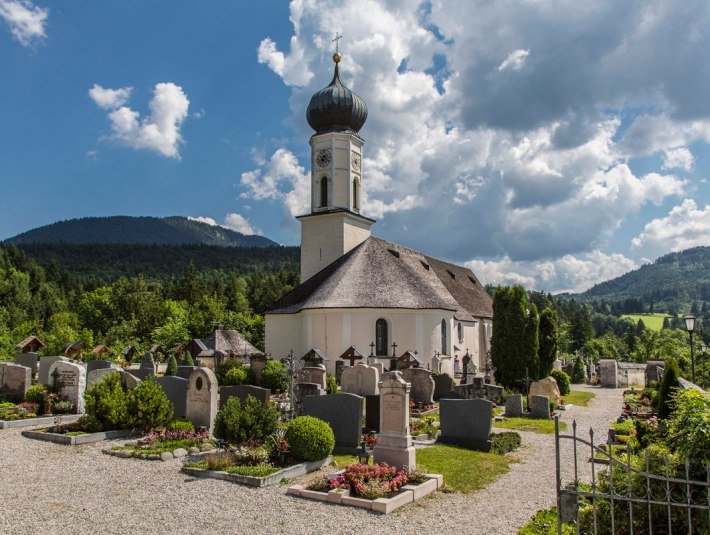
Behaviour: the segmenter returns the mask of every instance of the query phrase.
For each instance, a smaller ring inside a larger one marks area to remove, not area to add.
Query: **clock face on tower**
[[[352,162],[352,166],[355,171],[360,171],[361,165],[361,157],[360,155],[356,153],[352,153],[351,162]]]
[[[316,158],[316,162],[319,167],[325,167],[330,164],[332,158],[330,150],[322,150],[317,153]]]

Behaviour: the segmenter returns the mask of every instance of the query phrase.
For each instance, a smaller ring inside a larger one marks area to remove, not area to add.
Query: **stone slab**
[[[31,369],[32,376],[33,378],[38,374],[39,370],[39,356],[35,353],[23,353],[15,356],[15,364],[27,367]]]
[[[344,393],[320,396],[306,396],[302,402],[303,414],[321,419],[329,424],[333,430],[336,445],[341,450],[350,450],[354,453],[360,442],[362,428],[363,410],[363,397],[353,394]]]
[[[548,396],[532,395],[528,397],[529,407],[531,415],[534,418],[549,419],[551,416],[549,404],[550,402]]]
[[[59,394],[61,398],[65,397],[74,403],[74,412],[78,414],[84,413],[84,395],[86,387],[86,370],[82,365],[71,362],[55,361],[51,366],[49,370],[49,382],[50,386],[59,387]],[[59,385],[54,384],[58,381]]]
[[[358,362],[355,366],[343,368],[340,382],[342,391],[362,396],[378,395],[379,391],[379,371],[375,366],[370,366],[363,362]]]
[[[506,399],[505,408],[505,417],[518,417],[522,416],[523,412],[523,396],[520,394],[512,394]]]
[[[173,406],[174,414],[174,418],[185,418],[186,414],[188,379],[175,376],[164,376],[162,377],[158,377],[154,380],[160,385]]]
[[[491,444],[490,437],[492,429],[493,411],[493,406],[492,402],[480,399],[466,400],[455,400],[441,399],[440,404],[440,434],[439,441],[482,451],[490,451]]]
[[[35,418],[28,418],[17,420],[0,420],[0,429],[10,429],[27,427],[55,425],[74,422],[79,419],[82,415],[78,414],[65,414],[63,415],[59,415],[43,416]]]
[[[433,403],[434,397],[435,383],[431,371],[421,368],[407,368],[402,371],[402,378],[411,385],[410,400],[416,403],[428,404]]]
[[[131,436],[133,432],[129,430],[117,430],[95,433],[89,433],[81,435],[69,436],[62,434],[53,433],[46,431],[28,431],[22,431],[22,435],[28,438],[67,445],[78,445],[99,442],[105,440],[110,440],[126,438]]]
[[[230,397],[235,397],[239,399],[243,402],[251,395],[264,405],[269,405],[271,394],[271,390],[251,385],[234,385],[232,386],[222,386],[219,390],[220,407],[224,405]]]
[[[372,431],[379,432],[380,428],[380,395],[365,396],[365,427],[367,431]]]
[[[434,401],[437,401],[453,390],[454,384],[453,378],[446,373],[442,373],[433,377],[434,383]]]
[[[23,401],[28,390],[31,385],[32,373],[32,369],[28,367],[17,364],[8,363],[0,364],[0,395],[6,396],[19,402]]]

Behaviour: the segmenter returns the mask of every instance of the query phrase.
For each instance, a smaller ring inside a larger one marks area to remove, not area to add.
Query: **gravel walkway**
[[[550,506],[555,500],[554,473],[554,435],[523,434],[523,446],[516,455],[522,462],[512,465],[510,472],[480,492],[468,495],[438,493],[388,516],[381,516],[353,508],[327,505],[286,495],[284,486],[255,489],[213,480],[196,480],[178,472],[180,461],[158,462],[119,459],[100,453],[107,443],[70,447],[23,438],[18,430],[2,430],[0,434],[0,455],[2,479],[0,533],[196,533],[325,534],[348,533],[444,533],[500,535],[514,534],[538,509]],[[580,431],[592,427],[603,437],[610,422],[620,410],[621,391],[592,388],[597,395],[588,408],[575,407],[562,416],[565,421],[577,420]],[[565,451],[565,459],[572,455]]]

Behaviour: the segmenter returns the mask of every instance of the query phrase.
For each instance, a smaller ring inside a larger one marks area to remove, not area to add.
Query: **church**
[[[296,357],[318,354],[330,374],[338,375],[342,366],[353,363],[344,359],[356,355],[370,363],[381,362],[385,370],[397,368],[397,359],[408,358],[413,365],[454,376],[466,354],[471,360],[476,377],[485,375],[492,331],[492,300],[472,271],[374,236],[371,231],[375,221],[363,214],[362,193],[366,180],[363,158],[364,141],[358,134],[367,119],[367,106],[362,99],[343,84],[339,74],[340,53],[333,54],[335,64],[332,82],[312,96],[307,111],[307,121],[315,133],[311,138],[311,212],[297,217],[301,224],[301,262],[300,285],[272,305],[265,313],[266,330],[265,337],[266,352],[276,359],[286,356],[292,351]]]

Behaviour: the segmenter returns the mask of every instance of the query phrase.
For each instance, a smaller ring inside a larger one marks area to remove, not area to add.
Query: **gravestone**
[[[123,387],[128,390],[132,390],[138,386],[142,380],[127,371],[120,370],[122,382]]]
[[[31,369],[31,374],[33,379],[37,376],[39,369],[39,356],[35,353],[32,352],[28,353],[19,354],[15,356],[15,364],[27,367]]]
[[[179,377],[183,378],[188,379],[191,373],[196,369],[197,369],[197,366],[178,366],[176,375]]]
[[[153,353],[149,352],[148,352],[142,356],[140,364],[140,368],[150,368],[155,369],[156,366]]]
[[[443,394],[441,399],[465,399],[462,395],[455,390],[450,391]]]
[[[84,394],[86,386],[86,370],[82,365],[71,362],[55,361],[49,369],[50,386],[59,387],[59,395],[61,399],[65,397],[74,403],[74,412],[80,414],[84,414]],[[55,384],[59,381],[59,385]]]
[[[383,361],[373,359],[371,357],[369,364],[369,366],[371,366],[377,369],[379,373],[380,378],[385,371]]]
[[[219,390],[219,394],[220,406],[224,406],[230,397],[236,397],[243,403],[249,395],[253,396],[258,401],[264,405],[268,405],[270,400],[271,393],[270,389],[263,388],[249,385],[235,385],[233,386],[222,386]]]
[[[546,377],[546,378],[533,382],[530,386],[528,395],[535,395],[546,396],[558,406],[561,402],[562,398],[556,380],[552,377]]]
[[[49,384],[50,377],[49,376],[49,370],[54,363],[58,361],[71,362],[71,359],[63,356],[45,356],[40,357],[39,368],[38,383],[46,385]]]
[[[160,385],[173,406],[175,418],[185,418],[186,414],[187,391],[188,385],[188,379],[175,376],[165,376],[161,377],[157,377],[155,380]]]
[[[512,394],[506,399],[505,408],[505,417],[518,417],[522,416],[523,412],[523,396],[520,394]]]
[[[208,368],[197,368],[190,376],[188,380],[186,411],[186,418],[193,422],[196,428],[204,427],[208,429],[210,435],[212,435],[214,422],[218,406],[218,385],[216,377],[213,371]]]
[[[547,396],[536,395],[532,395],[527,397],[528,399],[530,412],[532,417],[535,418],[549,419],[551,416],[550,412],[549,399]]]
[[[454,384],[452,377],[446,373],[442,373],[433,377],[434,381],[434,393],[433,398],[436,402],[443,397],[448,392],[452,391]]]
[[[563,365],[563,360],[559,358],[557,358],[554,362],[553,366],[553,370],[558,371],[562,371]]]
[[[415,403],[420,403],[429,404],[433,403],[433,399],[435,383],[432,377],[431,371],[421,368],[407,368],[402,371],[402,378],[411,385],[410,399]]]
[[[600,371],[600,386],[606,388],[618,388],[618,362],[614,359],[601,359],[599,363]]]
[[[88,361],[86,365],[87,377],[87,383],[88,381],[88,374],[94,370],[111,368],[114,364],[110,361],[104,360],[95,359],[97,360],[92,360]]]
[[[132,375],[138,379],[144,380],[148,377],[155,377],[155,368],[140,368],[138,369],[133,369],[129,370],[131,375]]]
[[[302,401],[302,409],[304,415],[315,417],[328,423],[332,429],[335,437],[335,453],[342,454],[355,454],[361,438],[363,411],[363,397],[353,394],[345,393],[320,396],[307,396]]]
[[[252,356],[250,359],[250,368],[257,382],[261,380],[261,375],[266,365],[267,360],[263,357]]]
[[[473,449],[486,452],[490,451],[491,444],[490,437],[492,428],[493,410],[493,403],[487,400],[479,399],[469,399],[459,400],[441,399],[440,404],[440,424],[441,434],[439,440],[444,443],[454,444]]]
[[[86,388],[88,389],[92,384],[96,382],[100,382],[105,376],[114,373],[120,373],[120,370],[113,368],[100,368],[98,369],[93,369],[87,373]]]
[[[319,384],[323,390],[326,390],[326,371],[324,366],[320,365],[318,366],[311,366],[302,368],[296,372],[296,383],[312,383]]]
[[[373,453],[375,463],[385,462],[399,470],[406,468],[410,470],[416,468],[416,455],[409,430],[409,400],[410,384],[405,381],[399,371],[383,373],[380,385],[380,431]]]
[[[370,395],[365,397],[365,427],[367,431],[371,431],[380,432],[380,395]]]
[[[345,368],[342,373],[341,380],[341,391],[362,396],[378,395],[379,371],[375,367],[369,366],[363,362],[359,362],[354,366]]]
[[[4,396],[19,402],[23,401],[31,384],[32,372],[31,368],[17,364],[8,363],[0,364],[0,395]]]
[[[319,384],[311,383],[299,383],[293,386],[296,399],[296,412],[299,416],[302,411],[302,403],[305,398],[311,396],[320,396],[325,393]]]

